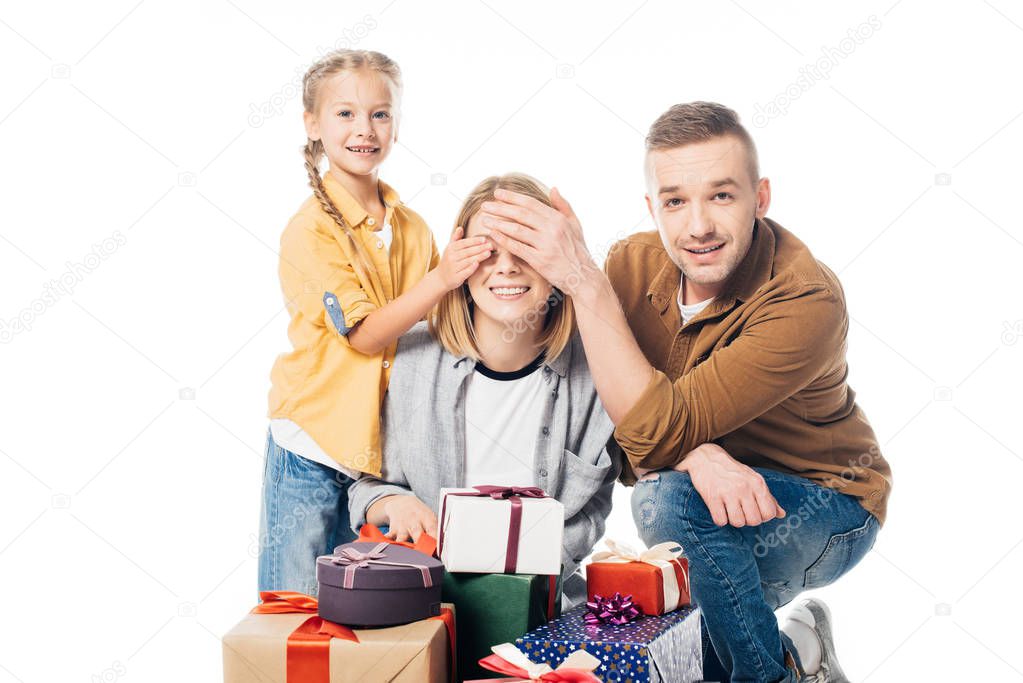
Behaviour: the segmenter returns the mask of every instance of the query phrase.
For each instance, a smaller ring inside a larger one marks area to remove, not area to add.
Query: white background
[[[0,681],[218,681],[221,636],[255,603],[255,546],[269,368],[286,344],[286,317],[276,275],[276,243],[286,221],[309,192],[299,151],[304,139],[296,85],[311,60],[336,44],[382,50],[401,63],[406,82],[401,141],[382,173],[429,222],[442,248],[463,194],[485,175],[519,169],[560,187],[577,209],[594,252],[601,254],[616,237],[651,226],[643,201],[642,134],[670,104],[704,98],[729,104],[748,122],[775,191],[770,216],[798,234],[844,282],[850,311],[849,377],[895,471],[889,518],[872,553],[845,580],[818,593],[833,607],[842,665],[854,681],[1009,679],[1023,677],[1017,620],[1023,559],[1019,506],[1022,444],[1018,382],[1023,356],[1019,271],[1023,234],[1018,212],[1023,92],[1012,84],[1023,56],[1023,8],[1006,0],[948,3],[911,0],[852,3],[656,2],[617,5],[467,1],[447,6],[409,1],[304,3],[131,1],[7,6],[0,12],[0,183],[0,331],[0,415],[0,584],[4,593],[0,646]],[[620,489],[608,531],[620,539],[635,538],[626,489]],[[792,87],[785,113],[753,126],[756,112]],[[830,59],[830,78],[798,85],[801,68]],[[64,278],[69,286],[53,300],[42,300],[48,282]],[[845,40],[872,16],[878,27],[859,42]],[[20,316],[31,329],[11,331]]]

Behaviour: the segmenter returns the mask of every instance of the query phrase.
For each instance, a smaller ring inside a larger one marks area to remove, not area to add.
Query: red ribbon
[[[448,633],[449,645],[449,663],[450,679],[451,683],[456,683],[456,635],[454,613],[450,608],[442,607],[441,614],[430,618],[434,620],[441,620],[444,624]]]
[[[438,542],[431,536],[425,533],[421,534],[418,540],[413,543],[405,542],[399,542],[384,535],[379,528],[371,524],[365,524],[360,528],[358,542],[365,542],[386,543],[403,546],[423,553],[429,556],[435,556]]]
[[[547,617],[547,621],[553,620],[555,616],[556,601],[560,602],[560,596],[557,592],[557,581],[559,577],[555,575],[548,575],[548,594]]]
[[[325,620],[318,616],[312,616],[295,629],[288,637],[287,644],[286,680],[290,682],[315,683],[329,683],[330,675],[329,656],[330,640],[334,637],[358,643],[358,638],[350,628]],[[311,613],[315,615],[318,605],[316,598],[302,593],[290,591],[264,591],[259,594],[262,602],[251,611],[256,614]]]
[[[336,638],[359,643],[359,639],[350,628],[324,619],[317,615],[306,620],[289,635],[287,645],[286,682],[291,683],[330,683],[330,668],[329,664],[330,640]],[[262,602],[251,611],[256,614],[305,613],[317,613],[318,599],[306,594],[290,591],[264,591],[259,593]],[[429,618],[443,621],[449,636],[449,665],[452,683],[455,679],[455,627],[453,611],[442,606],[441,615]]]
[[[521,526],[522,510],[522,498],[546,498],[547,496],[543,490],[537,487],[495,486],[489,485],[474,486],[475,491],[460,492],[446,494],[452,496],[482,497],[488,496],[496,500],[508,499],[511,505],[511,510],[507,543],[504,573],[516,573]],[[443,533],[444,503],[442,503],[440,537],[440,544],[443,545]]]
[[[547,672],[535,679],[531,678],[526,670],[514,665],[496,654],[492,654],[479,660],[479,665],[488,670],[503,674],[510,677],[505,679],[495,679],[505,681],[509,683],[514,682],[528,683],[535,680],[547,683],[600,683],[600,679],[594,673],[582,669],[568,668],[563,668]],[[465,681],[465,683],[477,683],[474,681]],[[485,683],[482,678],[479,683]]]

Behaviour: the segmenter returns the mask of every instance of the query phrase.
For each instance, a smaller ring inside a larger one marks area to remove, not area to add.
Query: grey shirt
[[[349,488],[350,519],[354,530],[366,523],[366,511],[375,500],[387,495],[415,495],[437,514],[440,487],[464,487],[465,423],[465,399],[467,383],[475,368],[475,360],[451,356],[429,333],[423,321],[400,338],[381,417],[383,464],[381,478],[364,475]],[[589,372],[581,340],[576,334],[558,358],[540,365],[548,389],[541,424],[535,440],[533,483],[563,504],[566,513],[562,553],[565,596],[573,603],[585,597],[585,583],[576,569],[604,534],[606,516],[610,513],[613,486],[621,468],[622,454],[613,438],[614,427],[598,397]]]

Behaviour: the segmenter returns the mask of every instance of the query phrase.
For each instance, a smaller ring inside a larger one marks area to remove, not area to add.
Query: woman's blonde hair
[[[402,88],[400,67],[384,54],[375,51],[340,49],[326,54],[309,68],[303,79],[303,105],[306,112],[315,114],[318,108],[321,85],[327,79],[339,73],[367,70],[379,73],[389,79],[399,94]],[[372,282],[368,273],[373,269],[370,258],[325,190],[319,169],[319,163],[325,152],[322,140],[307,139],[303,152],[310,186],[323,211],[330,216],[351,242],[358,263],[352,263],[360,280],[368,286]],[[377,292],[383,301],[383,292]]]
[[[445,294],[431,312],[428,321],[429,331],[452,355],[480,360],[481,353],[473,326],[474,304],[469,293],[467,283]],[[505,330],[502,336],[506,341],[539,323],[544,326],[538,342],[544,347],[547,363],[557,358],[568,344],[575,330],[575,320],[571,299],[554,287],[551,295],[533,319],[526,318]],[[466,198],[458,214],[455,225],[467,228],[470,220],[480,209],[483,203],[494,198],[495,190],[502,189],[524,194],[550,206],[548,189],[534,178],[522,173],[509,173],[501,176],[491,176],[480,182]]]

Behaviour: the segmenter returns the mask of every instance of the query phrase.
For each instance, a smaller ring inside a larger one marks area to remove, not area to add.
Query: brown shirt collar
[[[732,308],[739,301],[748,301],[756,291],[771,279],[774,264],[775,238],[774,232],[768,224],[769,219],[756,219],[753,229],[753,238],[747,253],[725,285],[721,292],[701,314],[700,318],[709,317]],[[677,299],[682,273],[665,252],[665,263],[654,277],[647,291],[647,296],[651,304],[660,314]]]

